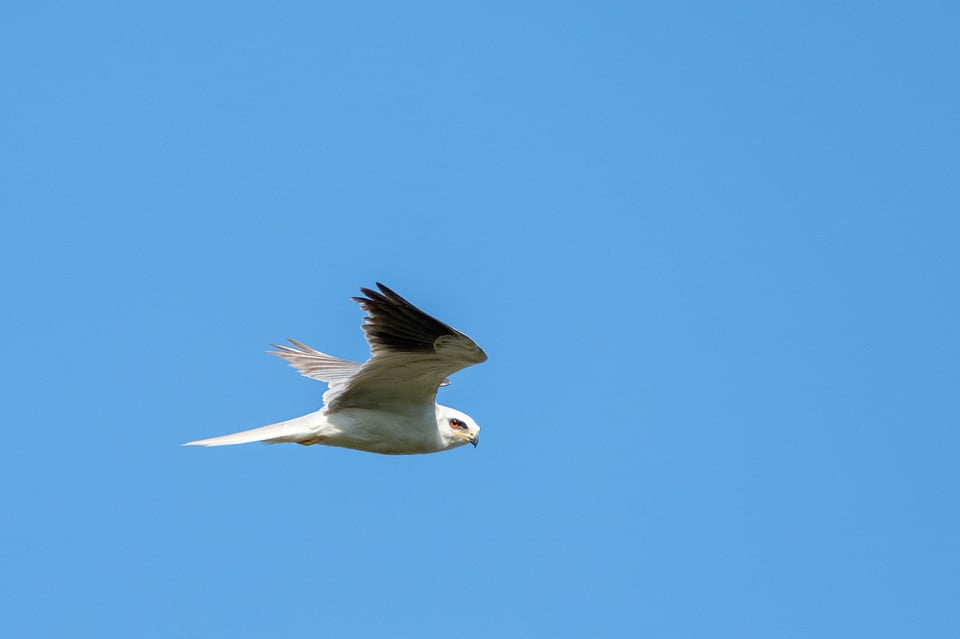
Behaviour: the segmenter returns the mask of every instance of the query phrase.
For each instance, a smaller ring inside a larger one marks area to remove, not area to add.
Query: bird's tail
[[[323,437],[318,437],[318,431],[324,422],[324,418],[316,412],[298,418],[227,435],[188,442],[183,446],[220,446],[240,444],[255,442],[274,443],[290,442],[307,443],[316,443]]]

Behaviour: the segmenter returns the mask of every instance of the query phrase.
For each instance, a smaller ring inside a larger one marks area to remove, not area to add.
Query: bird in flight
[[[487,359],[486,354],[471,338],[425,313],[381,283],[377,283],[378,291],[362,288],[363,297],[353,297],[367,313],[362,327],[371,350],[371,357],[363,363],[340,359],[320,352],[290,338],[289,345],[273,345],[277,350],[268,352],[286,360],[303,375],[329,384],[320,410],[294,419],[232,434],[189,442],[184,445],[217,446],[255,442],[278,443],[290,442],[306,445],[320,444],[384,454],[420,454],[444,451],[469,443],[476,447],[480,429],[473,419],[461,411],[436,403],[437,389],[448,383],[447,376]]]

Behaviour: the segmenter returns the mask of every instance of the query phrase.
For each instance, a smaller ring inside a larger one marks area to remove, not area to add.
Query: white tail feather
[[[312,413],[294,419],[235,433],[222,436],[188,442],[183,446],[223,446],[258,442],[273,443],[306,441],[315,438],[319,427],[324,423],[323,417],[317,413]]]

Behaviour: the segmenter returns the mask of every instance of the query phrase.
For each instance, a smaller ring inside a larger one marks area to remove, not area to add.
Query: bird
[[[378,281],[376,290],[361,287],[363,297],[352,297],[366,313],[362,328],[372,356],[364,363],[342,359],[323,353],[291,338],[286,345],[270,344],[276,349],[268,352],[285,360],[302,375],[328,384],[319,410],[297,418],[231,434],[188,442],[185,446],[221,446],[257,442],[331,446],[389,455],[427,454],[450,450],[467,444],[478,445],[480,426],[465,412],[436,403],[438,388],[449,383],[447,377],[466,367],[486,361],[488,356],[470,337],[424,312]]]

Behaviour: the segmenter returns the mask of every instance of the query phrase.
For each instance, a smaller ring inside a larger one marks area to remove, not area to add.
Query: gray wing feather
[[[271,344],[276,350],[267,352],[287,361],[304,376],[331,384],[346,381],[357,373],[363,367],[361,363],[334,357],[318,351],[300,342],[287,338],[291,346],[275,344]]]
[[[288,342],[293,346],[270,344],[278,350],[266,352],[285,360],[303,376],[333,385],[341,385],[354,376],[362,367],[362,363],[339,358],[323,353],[289,337]],[[441,382],[440,387],[449,385],[449,379],[445,379]]]

